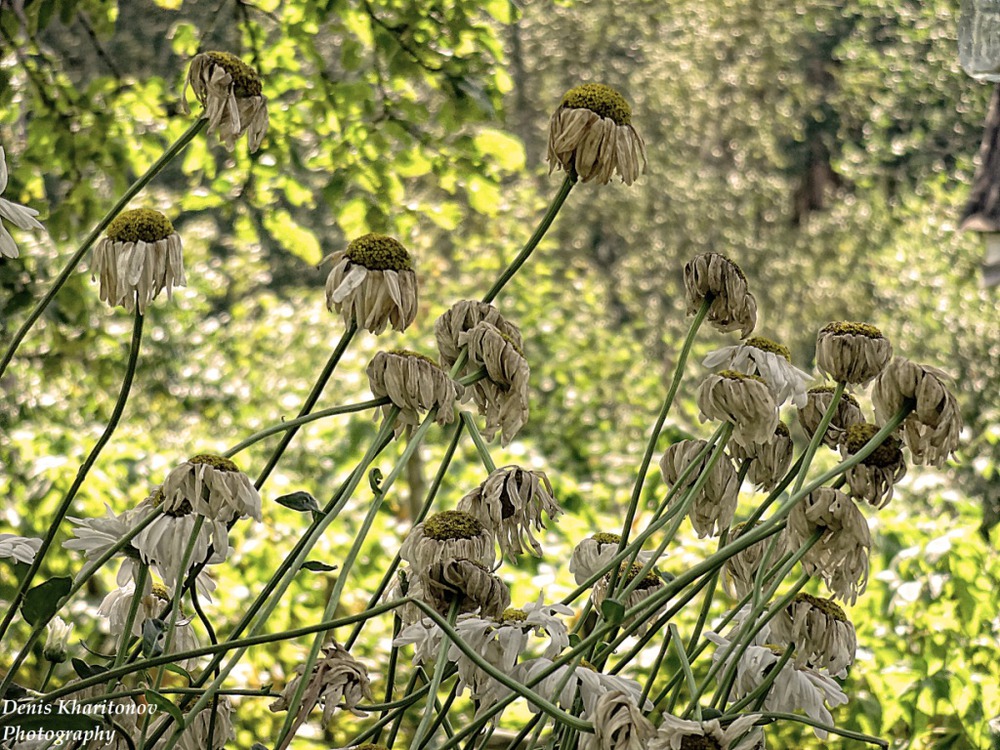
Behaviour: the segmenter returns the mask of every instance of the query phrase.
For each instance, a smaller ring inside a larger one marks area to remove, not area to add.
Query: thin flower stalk
[[[133,628],[142,598],[149,572],[149,565],[142,562],[139,566],[138,575],[135,582],[135,589],[129,607],[124,626],[122,630],[113,666],[118,667],[125,663],[133,631]],[[168,649],[164,648],[164,653],[169,653]]]
[[[804,455],[804,459],[792,490],[793,494],[800,490],[805,480],[810,465],[821,442],[831,422],[846,388],[846,382],[839,382],[836,386],[830,404],[810,442]]]
[[[414,733],[410,746],[415,750],[421,750],[431,737],[430,725],[433,714],[434,700],[429,699],[417,728]],[[442,638],[429,688],[429,696],[436,696],[442,680],[445,668],[448,663],[447,657],[451,644],[447,638]],[[461,601],[457,596],[450,605],[447,622],[449,626],[454,627],[459,612]]]
[[[702,721],[701,709],[698,700],[698,689],[683,643],[676,625],[672,623],[669,626],[669,637],[674,646],[677,653],[683,675],[692,696],[692,703],[694,707],[694,715],[697,721]]]
[[[476,448],[479,456],[487,473],[490,474],[496,470],[496,465],[490,455],[488,447],[482,437],[476,425],[472,414],[468,411],[463,410],[460,414],[462,421],[466,426]]]
[[[840,736],[878,746],[885,750],[889,749],[889,741],[859,732],[825,724],[805,715],[777,712],[761,712],[757,715],[768,724],[779,720],[796,722]],[[726,714],[725,718],[730,716],[731,712]]]

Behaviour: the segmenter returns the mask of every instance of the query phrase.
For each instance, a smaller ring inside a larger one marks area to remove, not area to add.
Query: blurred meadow
[[[887,509],[867,513],[874,537],[870,588],[848,612],[858,629],[859,655],[843,687],[851,702],[833,711],[837,726],[877,735],[907,750],[1000,748],[1000,642],[1000,559],[1000,325],[997,290],[980,288],[981,239],[956,230],[973,176],[991,85],[972,80],[959,69],[954,0],[772,0],[566,0],[559,3],[455,0],[220,0],[31,0],[0,3],[0,136],[11,175],[4,197],[38,208],[47,233],[16,233],[21,258],[0,260],[0,344],[6,344],[65,261],[113,202],[191,123],[178,107],[188,60],[201,50],[229,50],[258,68],[270,106],[270,131],[256,154],[200,136],[131,204],[164,211],[183,239],[188,286],[151,305],[134,388],[123,421],[73,506],[72,517],[101,515],[105,503],[119,512],[145,498],[171,468],[193,454],[225,451],[253,432],[294,416],[345,326],[324,304],[325,257],[368,231],[394,235],[412,252],[421,289],[417,320],[404,334],[357,335],[317,407],[368,400],[365,366],[377,350],[403,347],[434,356],[434,321],[457,300],[478,298],[521,247],[563,179],[544,164],[548,119],[568,87],[602,81],[625,93],[649,152],[648,172],[634,184],[579,184],[540,247],[495,303],[520,328],[531,373],[531,420],[508,447],[490,446],[495,462],[546,471],[565,513],[540,536],[545,555],[503,570],[516,604],[561,597],[574,588],[566,564],[576,542],[595,531],[618,531],[640,457],[687,329],[682,272],[686,260],[708,249],[724,253],[742,266],[760,308],[757,332],[787,344],[796,365],[813,373],[816,331],[831,320],[867,320],[882,329],[897,353],[951,374],[965,423],[960,449],[944,470],[912,466]],[[111,413],[128,349],[130,315],[101,303],[85,264],[60,293],[0,380],[0,531],[38,537]],[[325,502],[358,462],[378,428],[368,412],[319,420],[301,429],[264,490],[264,522],[237,528],[210,613],[222,634],[302,532],[303,516],[272,501],[300,489]],[[386,500],[347,585],[338,615],[362,611],[408,528],[452,434],[435,426]],[[705,354],[737,339],[703,328],[661,443],[711,434],[693,401]],[[310,644],[307,638],[251,651],[229,682],[250,688],[284,685]],[[317,622],[337,573],[303,570],[272,617],[273,631]],[[368,507],[360,492],[310,556],[333,566],[344,557]],[[439,494],[439,507],[448,508],[486,476],[471,440],[464,442]],[[238,702],[236,748],[274,736],[283,720],[258,697]],[[327,728],[311,722],[290,746],[295,750],[342,747],[367,721],[342,715]],[[378,696],[392,622],[371,620],[353,651],[368,666]],[[115,579],[105,571],[70,606],[80,634],[107,627],[95,610]],[[716,549],[685,525],[660,567],[676,575]],[[770,747],[820,747],[807,726],[784,724],[768,733]],[[236,455],[236,463],[254,477],[276,444],[273,437]],[[80,557],[58,547],[45,560],[42,577],[79,570]],[[639,508],[654,508],[665,487],[654,464]],[[374,464],[388,476],[404,444],[400,440]],[[789,408],[785,415],[798,451],[809,441]],[[12,587],[13,568],[0,559],[0,598]],[[20,682],[37,685],[44,668],[31,659]],[[827,469],[840,458],[823,447],[816,466]],[[114,650],[111,637],[86,641],[97,652]],[[525,710],[504,715],[509,730],[529,716]],[[53,685],[74,676],[68,662],[57,670]],[[698,615],[694,610],[677,621],[683,632]],[[14,656],[4,640],[0,673]],[[720,595],[713,617],[733,604]]]

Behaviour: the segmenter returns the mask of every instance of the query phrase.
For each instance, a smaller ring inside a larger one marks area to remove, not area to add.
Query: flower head
[[[38,211],[0,197],[0,218],[9,221],[22,230],[36,229],[44,229],[43,225],[34,217],[38,216]],[[0,257],[7,258],[17,258],[19,254],[18,248],[6,227],[0,221]],[[0,196],[5,191],[8,183],[8,171],[5,159],[4,149],[0,145]]]
[[[345,708],[356,716],[363,717],[365,713],[356,708],[363,699],[373,698],[367,668],[338,643],[334,641],[323,648],[323,655],[312,668],[292,730],[291,735],[307,720],[309,715],[318,704],[323,703],[323,722],[328,725],[342,701]],[[287,683],[279,698],[270,704],[270,710],[275,712],[288,710],[291,700],[302,681],[305,669],[304,665],[299,665],[296,669],[297,676]]]
[[[448,374],[429,358],[408,350],[378,352],[366,368],[371,391],[376,398],[387,397],[400,411],[395,423],[394,432],[397,437],[420,424],[422,412],[436,408],[436,421],[443,425],[454,421],[454,403],[464,392],[463,387],[450,378]],[[389,410],[385,408],[384,413],[387,419]],[[380,410],[376,410],[376,420],[379,415]]]
[[[188,112],[186,91],[189,84],[197,99],[204,107],[204,116],[208,121],[208,133],[216,132],[227,149],[232,150],[238,138],[247,132],[249,152],[255,152],[259,147],[268,128],[269,122],[266,97],[262,95],[262,83],[257,71],[229,52],[209,51],[195,56],[191,63],[181,97],[182,111]]]
[[[833,322],[823,327],[818,334],[816,348],[816,359],[818,367],[838,382],[865,385],[881,372],[892,356],[892,348],[890,343],[876,327],[866,323],[848,322]]]
[[[73,531],[76,537],[63,543],[64,548],[83,552],[87,560],[98,558],[115,546],[145,518],[151,509],[150,504],[141,504],[118,515],[106,503],[104,517],[86,518],[68,517],[76,527]],[[117,576],[117,584],[122,587],[133,578],[136,568],[135,563],[139,558],[139,552],[133,544],[128,544],[117,553],[122,559]]]
[[[962,427],[962,420],[956,399],[947,386],[948,376],[936,368],[916,364],[902,357],[895,357],[877,377],[871,395],[877,420],[884,425],[908,400],[914,402],[914,408],[903,423],[903,436],[915,463],[942,466],[958,444]]]
[[[741,269],[727,257],[717,253],[711,252],[697,256],[685,265],[684,276],[688,315],[694,315],[705,300],[709,300],[707,318],[718,330],[725,332],[741,329],[741,337],[747,337],[755,328],[757,316],[756,298],[749,292],[746,277]]]
[[[786,346],[762,337],[754,336],[740,344],[721,348],[709,354],[702,363],[707,367],[714,368],[721,366],[748,374],[760,376],[770,389],[777,405],[781,405],[790,400],[796,406],[804,406],[806,402],[806,387],[813,377],[792,365],[790,351]]]
[[[468,347],[469,361],[467,369],[486,368],[487,377],[472,385],[471,394],[481,412],[486,418],[486,425],[482,435],[489,440],[500,430],[502,437],[501,442],[505,447],[529,419],[528,386],[530,369],[518,342],[519,337],[511,337],[499,328],[486,321],[482,321],[469,330],[458,335],[459,345]]]
[[[788,550],[798,550],[818,531],[819,538],[802,558],[801,562],[807,574],[821,577],[835,595],[853,604],[866,587],[869,573],[869,553],[871,546],[871,536],[866,520],[849,496],[836,489],[822,487],[815,490],[794,506],[789,515],[786,530]]]
[[[651,740],[656,734],[656,728],[642,713],[635,701],[629,694],[619,690],[610,690],[592,701],[592,705],[586,709],[587,718],[594,723],[595,733],[583,735],[580,745],[580,750],[645,750]]]
[[[377,335],[383,332],[389,324],[396,331],[404,331],[415,319],[418,303],[417,280],[410,254],[401,243],[389,236],[371,233],[354,239],[344,251],[339,251],[329,256],[334,265],[326,281],[326,302],[329,310],[342,313],[347,326],[354,324]]]
[[[703,420],[716,419],[734,423],[733,438],[739,444],[749,448],[754,443],[764,443],[772,438],[779,422],[779,412],[768,387],[759,376],[748,375],[732,370],[724,370],[706,377],[698,391],[697,400]]]
[[[786,608],[770,623],[771,637],[782,643],[795,643],[795,661],[796,665],[827,669],[836,677],[846,677],[848,668],[854,663],[857,647],[857,641],[855,629],[842,608],[831,599],[822,599],[800,591]]]
[[[616,171],[626,185],[631,185],[646,166],[646,153],[643,141],[631,123],[631,107],[620,93],[607,85],[591,83],[578,86],[568,90],[550,120],[547,159],[550,173],[557,168],[576,173],[582,182],[594,181],[607,185]]]
[[[763,732],[755,726],[758,715],[741,715],[724,729],[717,718],[706,721],[689,721],[677,718],[669,714],[665,714],[654,738],[648,745],[649,750],[762,750],[764,746]]]
[[[644,565],[637,562],[629,564],[626,560],[619,567],[616,583],[616,588],[623,588],[638,579],[638,585],[620,602],[626,610],[633,608],[660,591],[665,585],[660,575],[651,569],[640,578]],[[594,584],[590,597],[595,610],[600,611],[603,603],[611,593],[610,589],[612,576],[610,572]],[[661,611],[658,609],[650,613],[641,616],[636,615],[625,619],[621,624],[622,629],[629,629],[634,623],[640,622],[635,634],[643,636]]]
[[[73,628],[73,624],[67,625],[61,617],[56,616],[46,625],[46,638],[43,648],[43,657],[48,661],[54,663],[61,663],[67,660],[67,644]]]
[[[434,564],[460,558],[468,559],[491,567],[495,560],[494,535],[475,515],[461,511],[443,511],[430,517],[413,527],[400,548],[400,557],[418,571],[425,571]]]
[[[451,367],[458,360],[462,347],[459,341],[460,335],[471,330],[481,322],[487,322],[496,328],[519,349],[524,348],[521,332],[516,325],[506,320],[492,304],[473,300],[460,300],[439,317],[435,323],[435,335],[440,355],[440,361],[444,367]],[[463,374],[467,374],[472,371],[467,367]]]
[[[866,500],[871,505],[881,508],[888,504],[892,497],[894,484],[900,481],[906,474],[906,464],[901,450],[902,440],[890,435],[867,457],[855,466],[847,470],[846,476],[852,497]],[[845,432],[841,444],[841,453],[845,459],[861,450],[880,431],[877,426],[863,422],[850,426]]]
[[[724,455],[720,455],[710,472],[707,480],[691,503],[689,512],[692,524],[700,538],[717,535],[731,524],[736,508],[739,487],[736,473],[730,460]],[[683,440],[672,444],[665,451],[660,462],[660,469],[665,482],[670,485],[676,485],[681,475],[695,460],[708,444],[702,440]],[[705,470],[712,451],[708,451],[688,477],[683,485],[674,489],[678,497],[694,484]]]
[[[793,456],[793,445],[788,428],[784,423],[779,421],[771,439],[763,443],[753,443],[748,448],[734,442],[730,447],[731,455],[738,460],[751,460],[747,477],[759,490],[770,491],[776,487],[790,467]]]
[[[652,710],[652,701],[642,702],[642,688],[637,681],[615,675],[600,673],[586,661],[573,668],[568,665],[562,665],[535,685],[534,690],[543,697],[559,705],[567,710],[571,710],[578,694],[584,706],[596,707],[597,700],[606,693],[616,691],[623,693],[637,705],[641,703],[644,710]],[[552,667],[553,661],[545,656],[522,661],[512,672],[512,677],[525,684],[533,681],[536,676]],[[536,714],[538,710],[533,704],[529,704],[529,709]]]
[[[728,592],[736,598],[741,598],[753,589],[754,581],[774,536],[757,542],[732,556],[723,563],[722,572],[723,584]],[[784,535],[778,535],[776,547],[770,559],[771,564],[776,563],[786,553]],[[745,533],[750,533],[745,523],[735,525],[728,541],[733,542]]]
[[[260,495],[247,475],[230,459],[212,454],[200,454],[192,457],[174,469],[168,474],[161,487],[165,512],[172,513],[187,507],[211,520],[229,523],[239,518],[252,518],[258,522],[262,520]]]
[[[458,503],[458,510],[469,513],[477,518],[496,535],[502,552],[510,556],[518,556],[528,547],[537,556],[541,556],[541,547],[532,534],[532,527],[540,532],[544,527],[542,520],[543,512],[554,520],[562,511],[553,496],[553,489],[545,473],[526,470],[516,466],[510,466],[496,470],[478,487],[465,495]]]
[[[8,558],[18,562],[31,565],[35,556],[42,545],[42,539],[27,538],[8,533],[0,533],[0,558]]]
[[[186,286],[181,240],[167,217],[153,209],[135,209],[122,213],[109,224],[106,235],[95,245],[91,263],[92,280],[99,278],[99,298],[113,307],[120,305],[130,312],[137,306],[143,314],[150,303],[164,290],[170,299],[173,288]]]
[[[455,558],[432,564],[422,577],[423,589],[423,600],[442,614],[447,614],[453,602],[458,601],[459,613],[478,612],[490,617],[497,617],[509,607],[511,599],[509,588],[498,576],[494,575],[489,567],[480,562],[463,558]]]
[[[850,425],[863,422],[864,418],[859,403],[853,395],[844,391],[834,412],[828,428],[822,439],[823,444],[834,449],[838,446],[844,432]],[[808,389],[806,405],[798,408],[799,422],[810,438],[814,435],[831,404],[835,386],[820,386]]]

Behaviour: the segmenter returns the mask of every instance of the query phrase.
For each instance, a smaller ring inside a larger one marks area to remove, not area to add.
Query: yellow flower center
[[[346,255],[352,262],[362,265],[370,270],[392,270],[396,271],[409,270],[413,267],[410,255],[401,243],[391,237],[373,233],[369,233],[350,242],[346,251]]]
[[[250,66],[236,56],[226,52],[216,51],[210,51],[205,53],[213,64],[220,66],[233,78],[234,93],[239,97],[243,98],[260,96],[262,92],[261,80],[257,72]]]
[[[153,243],[163,239],[174,233],[174,229],[169,219],[161,213],[155,210],[142,208],[123,212],[110,223],[107,230],[107,237],[114,242],[142,242]]]
[[[522,622],[527,619],[527,614],[524,610],[513,608],[507,608],[502,614],[500,620],[501,624]]]
[[[611,119],[619,126],[630,125],[632,113],[631,108],[623,96],[612,87],[602,84],[590,83],[575,87],[566,92],[560,105],[565,108],[580,109],[588,109],[601,117]]]
[[[715,373],[719,376],[726,379],[739,381],[752,380],[763,383],[766,383],[762,378],[756,375],[750,375],[733,370],[728,369]]]
[[[791,354],[788,347],[769,339],[762,337],[751,337],[744,342],[744,345],[748,346],[783,357],[787,361],[791,362]]]
[[[397,349],[387,352],[390,354],[397,356],[408,358],[414,358],[428,363],[436,367],[440,366],[431,358],[418,352],[406,349]]]
[[[880,330],[874,326],[866,323],[842,321],[829,323],[821,329],[821,333],[831,333],[837,335],[852,335],[863,336],[872,339],[880,339],[884,338]]]
[[[802,602],[807,604],[823,613],[831,618],[841,622],[849,622],[845,612],[838,604],[831,599],[823,599],[804,592],[796,595],[794,601],[796,603]]]
[[[190,458],[189,463],[197,465],[207,465],[217,470],[224,472],[239,472],[238,466],[234,462],[227,458],[212,454],[200,454]]]
[[[827,385],[810,388],[807,392],[808,395],[823,395],[828,394],[832,395],[836,390],[835,386]],[[855,406],[860,408],[857,399],[851,394],[845,391],[842,396],[842,401],[847,401]]]
[[[600,544],[619,544],[621,540],[620,535],[612,533],[603,532],[599,532],[594,534],[591,538],[592,539]]]
[[[901,450],[901,440],[890,435],[862,463],[866,465],[872,465],[882,468],[888,467],[897,463],[902,459]],[[867,423],[859,423],[849,426],[846,430],[846,446],[849,453],[854,454],[861,450],[879,431],[878,426]]]
[[[151,590],[151,594],[160,600],[167,601],[170,597],[169,589],[163,584],[158,582],[152,584]]]
[[[643,566],[637,562],[629,564],[622,563],[619,569],[619,579],[624,578],[626,584],[633,582],[642,570]],[[662,584],[662,580],[658,574],[654,571],[650,569],[638,584],[635,590],[644,590],[658,587]],[[605,580],[610,582],[611,574],[609,573],[605,575]]]
[[[433,516],[426,520],[423,525],[424,535],[438,541],[452,541],[462,539],[472,539],[483,534],[484,528],[480,521],[470,514],[459,511],[444,511]]]

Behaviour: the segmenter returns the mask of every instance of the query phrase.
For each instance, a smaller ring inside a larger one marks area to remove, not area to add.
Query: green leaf
[[[327,572],[336,570],[338,566],[328,564],[318,561],[307,561],[301,567],[305,569],[316,572]]]
[[[21,611],[26,621],[33,626],[46,622],[53,616],[58,609],[62,599],[68,594],[72,586],[72,577],[54,577],[34,587],[28,591],[21,605]]]
[[[164,664],[164,669],[179,675],[185,678],[190,685],[193,681],[193,677],[189,672],[178,665],[174,664]]]
[[[157,706],[167,711],[179,725],[183,725],[184,718],[183,715],[177,706],[163,695],[148,688],[145,692],[145,696],[148,702]]]
[[[610,598],[601,603],[601,611],[604,618],[609,624],[617,625],[624,619],[625,609],[621,603],[614,599]]]
[[[163,643],[165,636],[166,625],[164,621],[158,618],[152,618],[144,621],[142,627],[142,654],[148,658],[156,657],[163,653]]]
[[[109,668],[98,665],[91,665],[78,658],[72,658],[71,663],[76,674],[82,679],[86,679],[106,672]]]
[[[277,498],[275,502],[290,509],[300,512],[315,512],[321,509],[316,499],[310,493],[303,491],[298,491]]]

